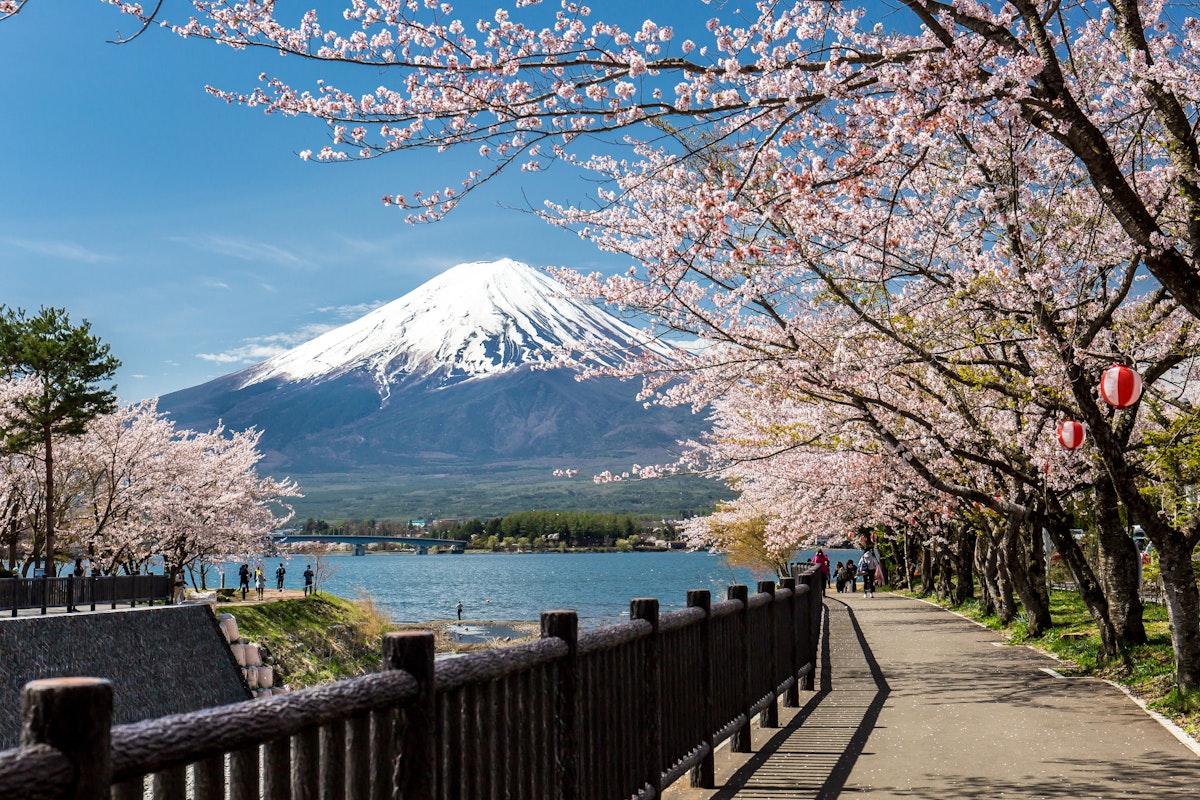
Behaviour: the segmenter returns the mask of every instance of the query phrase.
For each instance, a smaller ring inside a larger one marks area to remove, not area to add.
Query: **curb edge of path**
[[[1148,707],[1145,701],[1135,695],[1126,687],[1110,679],[1087,676],[1071,679],[1059,675],[1060,680],[1094,680],[1105,683],[1118,690],[1134,703],[1146,714],[1164,728],[1175,738],[1195,755],[1200,757],[1200,741],[1193,737],[1177,724],[1162,714]],[[988,631],[995,631],[978,621],[926,599],[904,595],[899,595],[928,605],[955,616]],[[1028,648],[1057,661],[1063,661],[1057,655],[1042,651],[1029,645],[1024,645]]]

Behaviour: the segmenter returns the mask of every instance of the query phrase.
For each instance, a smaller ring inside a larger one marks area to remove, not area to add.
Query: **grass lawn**
[[[911,592],[901,593],[949,608],[992,629],[1007,633],[1010,643],[1028,645],[1057,657],[1064,662],[1060,672],[1074,676],[1091,676],[1110,680],[1123,686],[1149,706],[1173,721],[1195,738],[1200,738],[1200,692],[1184,698],[1175,691],[1174,666],[1166,607],[1155,604],[1145,604],[1143,617],[1149,641],[1113,659],[1105,660],[1102,654],[1098,630],[1077,592],[1051,591],[1051,614],[1055,625],[1041,637],[1028,637],[1024,616],[1020,614],[1008,627],[1002,625],[996,616],[984,614],[980,603],[973,598],[957,608],[932,596],[923,597]]]

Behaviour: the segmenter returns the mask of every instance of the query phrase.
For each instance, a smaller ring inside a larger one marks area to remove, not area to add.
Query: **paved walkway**
[[[872,597],[831,593],[826,597],[827,623],[818,691],[804,695],[799,713],[781,713],[781,729],[755,731],[754,754],[739,755],[722,748],[717,755],[719,790],[688,790],[683,780],[664,795],[675,800],[710,798],[927,798],[941,800],[1012,798],[1200,798],[1200,758],[1116,688],[1095,679],[1069,680],[1050,675],[1057,662],[1027,648],[1002,646],[1000,636],[931,605],[884,593]]]

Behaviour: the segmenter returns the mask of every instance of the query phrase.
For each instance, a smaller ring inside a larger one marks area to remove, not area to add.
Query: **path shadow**
[[[727,780],[722,788],[712,796],[712,800],[731,800],[767,762],[771,760],[792,736],[804,736],[803,725],[823,703],[830,702],[836,684],[831,644],[830,615],[827,609],[822,622],[820,679],[818,689],[786,726],[782,727]],[[891,690],[852,610],[848,605],[833,598],[826,599],[835,601],[842,607],[853,629],[855,640],[867,665],[876,690],[851,736],[849,741],[824,780],[815,796],[820,800],[837,797],[841,792],[871,733],[874,729],[887,698]],[[805,775],[815,784],[821,776],[813,773],[810,764]]]
[[[882,711],[891,690],[879,664],[866,640],[861,627],[853,610],[844,602],[834,600],[843,606],[876,687],[876,692],[864,713],[862,719],[854,732],[846,749],[840,757],[817,795],[818,800],[837,797],[842,790],[856,762],[861,755]],[[826,658],[823,652],[823,665]],[[830,619],[827,612],[825,618]]]

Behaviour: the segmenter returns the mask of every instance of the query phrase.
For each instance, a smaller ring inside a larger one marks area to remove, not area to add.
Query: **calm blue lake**
[[[723,599],[729,583],[745,583],[753,589],[758,580],[774,576],[729,567],[722,557],[704,552],[671,552],[633,553],[500,554],[416,555],[409,554],[333,555],[324,557],[333,573],[320,588],[350,600],[368,596],[397,623],[455,619],[457,602],[463,602],[465,620],[495,621],[536,621],[544,610],[573,609],[580,615],[581,625],[590,627],[613,622],[628,614],[631,598],[656,597],[663,611],[685,608],[688,589],[709,589],[715,600]],[[300,588],[307,559],[303,555],[286,559],[286,588]],[[278,558],[263,561],[269,589],[275,586],[274,573]],[[237,585],[237,565],[224,565],[227,586]]]

